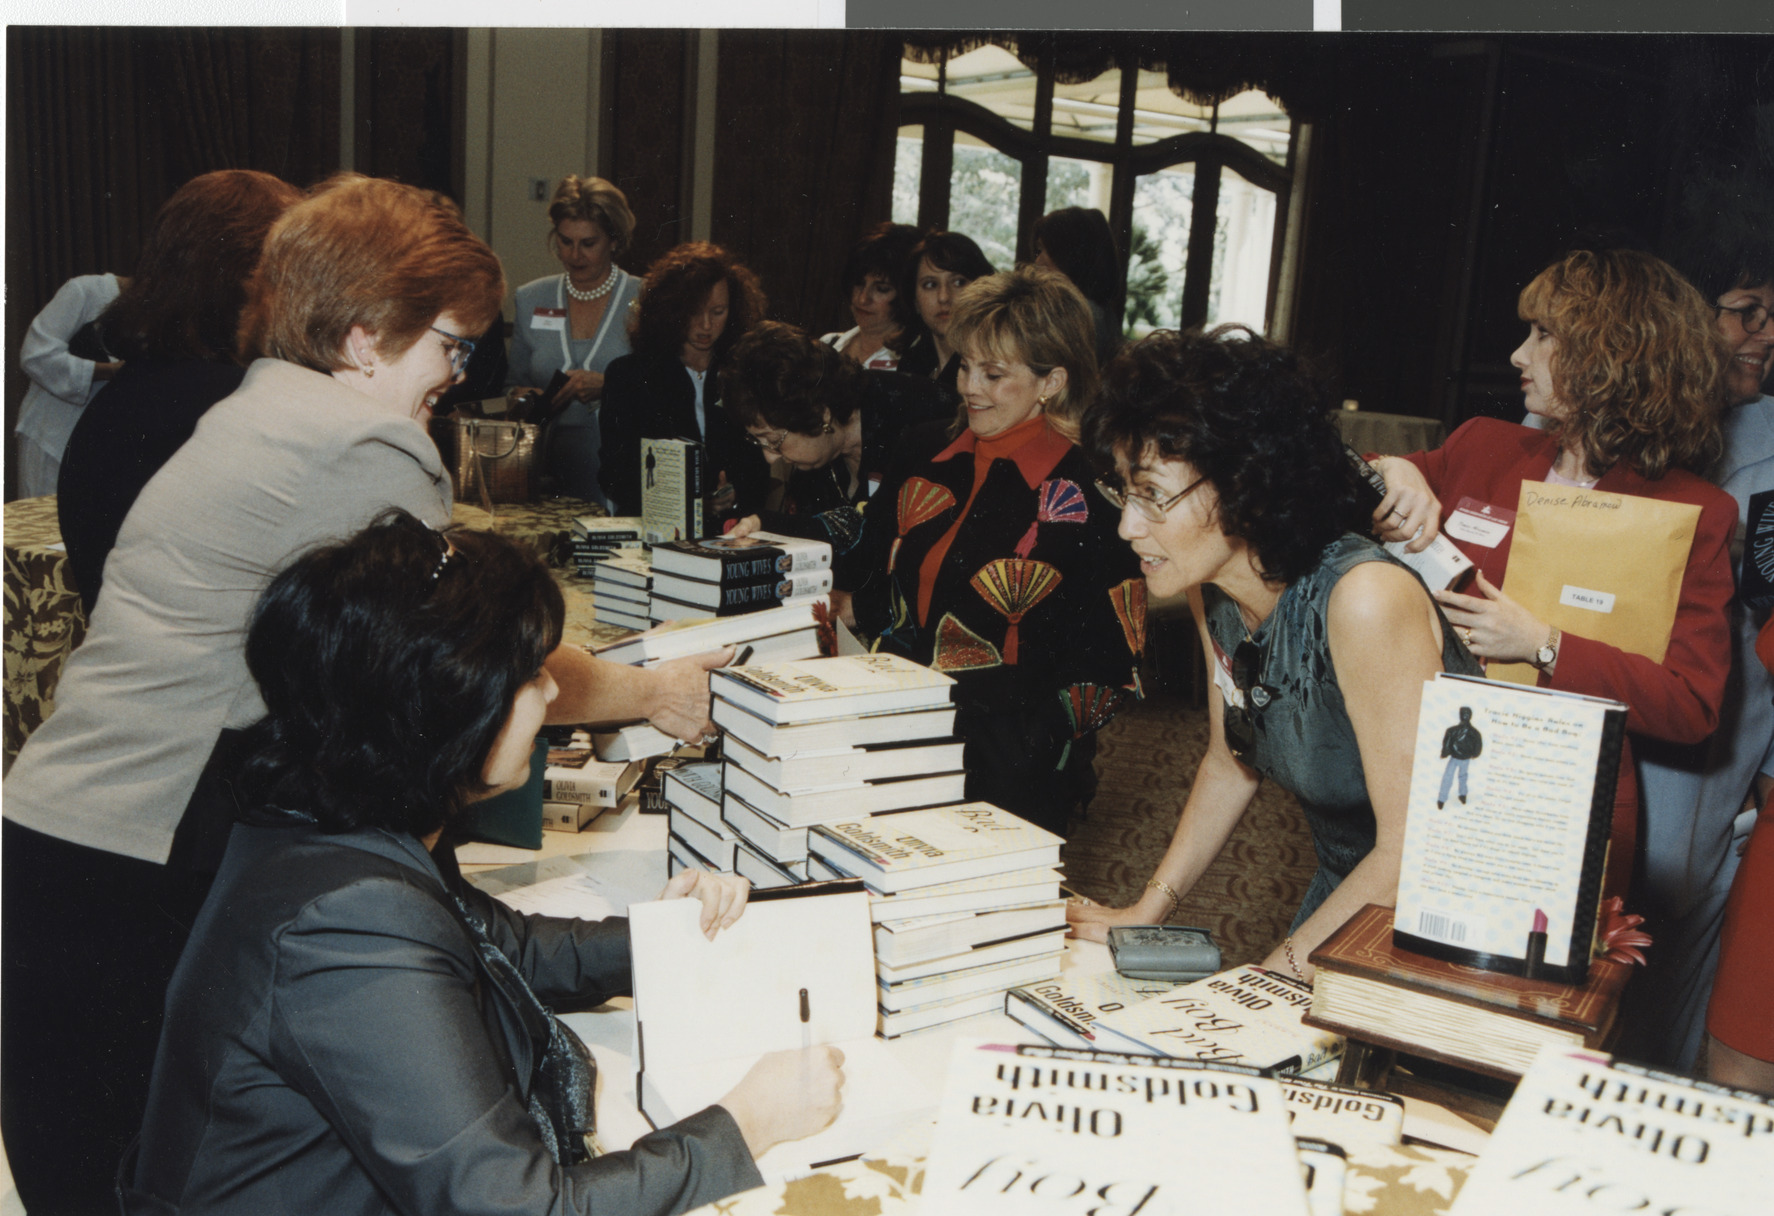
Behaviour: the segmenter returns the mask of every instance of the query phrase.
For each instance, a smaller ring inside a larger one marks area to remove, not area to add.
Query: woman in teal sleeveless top
[[[1119,532],[1139,555],[1151,597],[1189,596],[1213,682],[1210,740],[1173,838],[1140,900],[1126,909],[1077,904],[1068,910],[1076,936],[1101,938],[1112,925],[1162,922],[1219,853],[1265,776],[1300,798],[1320,864],[1287,937],[1263,965],[1305,979],[1309,951],[1367,903],[1391,904],[1395,894],[1422,683],[1442,669],[1474,675],[1480,670],[1415,574],[1366,535],[1377,522],[1383,539],[1409,540],[1424,521],[1394,510],[1389,496],[1369,520],[1359,502],[1357,475],[1329,418],[1330,397],[1291,353],[1239,327],[1223,327],[1206,335],[1159,332],[1123,352],[1106,370],[1104,389],[1085,421],[1084,443],[1106,475],[1097,484],[1123,510]]]

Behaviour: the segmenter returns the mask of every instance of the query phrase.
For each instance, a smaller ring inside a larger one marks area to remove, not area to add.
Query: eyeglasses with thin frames
[[[1746,334],[1760,333],[1769,319],[1769,309],[1759,301],[1748,305],[1739,306],[1715,305],[1716,311],[1720,313],[1730,312],[1738,315],[1741,326]]]
[[[766,452],[780,455],[782,446],[787,440],[790,433],[786,431],[778,431],[774,438],[768,438],[748,432],[746,438],[755,445]]]
[[[1131,504],[1139,514],[1152,523],[1161,524],[1165,521],[1168,510],[1177,505],[1208,479],[1202,475],[1178,493],[1160,502],[1152,495],[1132,492],[1101,479],[1096,479],[1094,484],[1103,497],[1118,510],[1123,510]]]
[[[475,342],[450,333],[433,325],[430,330],[446,339],[446,347],[453,375],[459,378],[463,375],[468,361],[471,357],[476,346]]]

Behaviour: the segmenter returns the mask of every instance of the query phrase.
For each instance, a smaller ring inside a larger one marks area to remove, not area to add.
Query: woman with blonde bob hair
[[[446,197],[392,182],[344,174],[324,184],[273,225],[249,285],[241,325],[242,356],[253,358],[239,389],[207,410],[193,435],[136,498],[106,563],[106,585],[85,640],[62,671],[55,714],[27,741],[5,785],[7,928],[35,925],[40,946],[21,962],[7,941],[8,991],[27,992],[53,1037],[24,1044],[8,1019],[7,1059],[43,1069],[83,1117],[66,1138],[108,1162],[83,1162],[81,1177],[108,1178],[122,1143],[106,1144],[106,1128],[138,1122],[168,978],[228,839],[237,805],[232,788],[244,731],[265,714],[243,652],[251,606],[277,573],[310,547],[355,532],[393,506],[436,528],[450,522],[451,482],[425,427],[430,401],[458,377],[471,345],[460,336],[490,326],[505,288],[498,261]],[[695,660],[670,673],[597,664],[577,648],[561,647],[548,659],[560,721],[648,716],[679,737],[695,737],[706,725],[708,680]]]
[[[608,364],[630,352],[629,323],[642,281],[614,263],[631,245],[636,221],[623,191],[603,178],[570,174],[559,183],[549,207],[548,249],[559,259],[563,273],[536,279],[516,289],[507,387],[522,392],[541,389],[563,372],[567,379],[543,409],[558,410],[548,433],[548,463],[560,492],[601,502],[598,481],[601,443],[597,415]]]
[[[1143,645],[1145,599],[1135,558],[1114,539],[1116,517],[1105,501],[1086,492],[1093,476],[1075,441],[1098,382],[1090,313],[1082,295],[1059,274],[1030,267],[976,279],[958,295],[947,332],[960,356],[958,384],[963,400],[959,419],[908,429],[865,517],[863,580],[851,602],[856,624],[883,648],[955,676],[956,732],[966,738],[967,798],[992,802],[1052,830],[1064,832],[1069,814],[1092,795],[1095,733],[1138,689],[1133,660]]]
[[[1728,545],[1738,516],[1734,500],[1702,477],[1718,455],[1729,348],[1704,297],[1671,267],[1646,252],[1574,252],[1537,276],[1521,293],[1517,310],[1530,332],[1513,356],[1528,413],[1541,419],[1542,430],[1479,417],[1460,426],[1439,450],[1378,461],[1401,514],[1432,536],[1439,525],[1477,566],[1469,585],[1436,595],[1473,654],[1484,660],[1533,664],[1541,686],[1615,699],[1628,704],[1628,750],[1620,765],[1607,889],[1623,893],[1633,868],[1638,818],[1638,786],[1629,746],[1633,737],[1686,745],[1704,739],[1716,729],[1731,658],[1727,608],[1735,587]],[[1671,636],[1661,661],[1551,626],[1501,590],[1514,536],[1512,523],[1524,481],[1639,496],[1699,507],[1699,520],[1686,557]],[[1474,517],[1498,524],[1473,527]]]

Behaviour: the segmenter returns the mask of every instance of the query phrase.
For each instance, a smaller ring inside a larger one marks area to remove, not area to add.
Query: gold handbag
[[[494,503],[528,502],[535,498],[537,457],[540,429],[537,424],[501,421],[457,415],[434,421],[434,435],[451,473],[455,497],[459,502],[475,498],[491,513]]]

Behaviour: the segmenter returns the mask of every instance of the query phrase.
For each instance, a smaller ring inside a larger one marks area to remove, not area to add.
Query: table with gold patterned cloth
[[[5,589],[6,613],[3,766],[7,770],[26,739],[53,712],[55,687],[64,661],[85,635],[86,618],[70,576],[60,534],[54,495],[7,503],[4,513]],[[535,503],[498,505],[492,515],[478,505],[456,504],[453,521],[469,528],[495,531],[526,543],[553,565],[567,603],[566,641],[598,645],[624,635],[628,631],[594,621],[589,581],[574,578],[565,545],[575,516],[603,512],[601,507],[576,499],[555,499]]]
[[[689,1216],[916,1216],[924,1173],[923,1158],[862,1159],[824,1168],[806,1177],[768,1184],[695,1210]],[[1348,1216],[1440,1216],[1447,1212],[1477,1158],[1468,1154],[1435,1147],[1398,1145],[1349,1147],[1343,1209]]]
[[[17,500],[4,507],[4,590],[6,625],[4,664],[4,706],[3,767],[8,770],[27,736],[52,712],[54,689],[64,660],[85,635],[86,619],[80,598],[68,574],[66,552],[62,545],[54,496]]]

